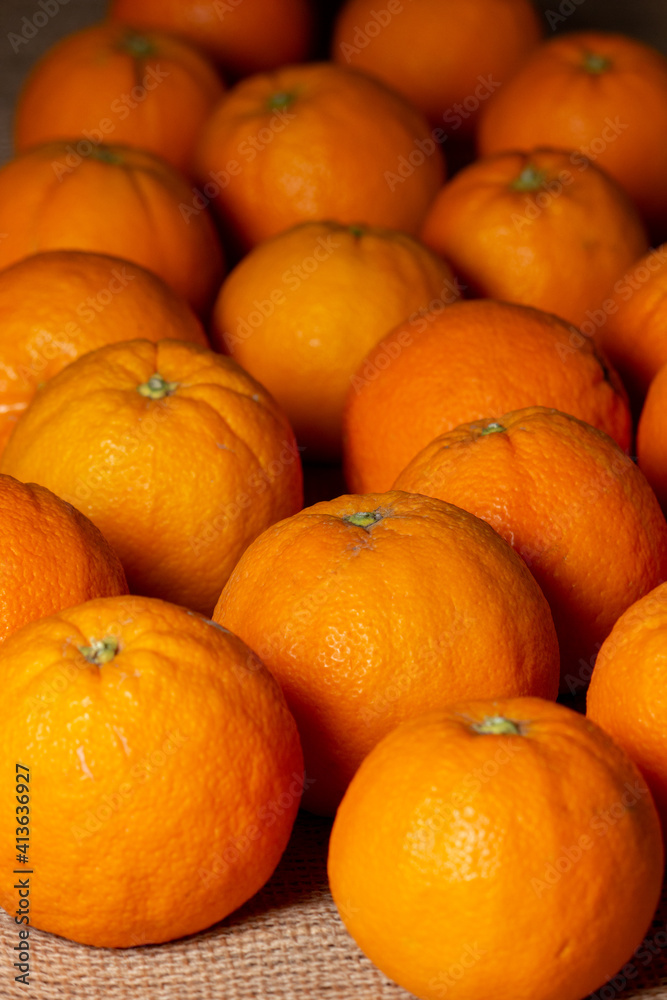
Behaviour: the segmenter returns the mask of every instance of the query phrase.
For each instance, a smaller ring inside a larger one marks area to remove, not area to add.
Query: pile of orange
[[[259,891],[279,863],[300,807],[333,819],[328,871],[333,898],[351,935],[381,970],[420,999],[581,1000],[632,957],[654,914],[662,886],[667,809],[667,701],[664,697],[667,614],[667,57],[628,35],[566,29],[550,36],[533,0],[342,0],[329,20],[315,0],[109,0],[106,20],[63,38],[33,66],[16,104],[15,156],[0,168],[0,826],[0,905],[14,912],[18,855],[39,869],[42,891],[30,915],[33,926],[89,945],[117,948],[165,942],[210,928]]]

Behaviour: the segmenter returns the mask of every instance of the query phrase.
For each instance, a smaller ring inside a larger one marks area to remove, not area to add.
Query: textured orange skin
[[[542,43],[507,84],[500,88],[482,108],[477,136],[480,155],[515,149],[529,150],[540,145],[568,149],[589,150],[597,163],[623,186],[653,230],[663,228],[667,221],[667,193],[664,182],[667,166],[667,58],[658,51],[636,39],[619,34],[589,31],[563,33]],[[610,59],[611,65],[607,70],[591,74],[582,63],[589,52]]]
[[[383,494],[341,497],[316,504],[266,530],[243,554],[221,594],[212,618],[241,636],[260,655],[282,687],[301,733],[307,776],[315,781],[304,793],[304,805],[315,812],[332,815],[358,765],[379,739],[402,720],[461,698],[530,694],[555,698],[558,690],[558,646],[547,602],[522,560],[487,524],[464,511],[435,499],[395,491]],[[376,510],[382,517],[365,529],[344,520],[346,515]]]
[[[207,347],[208,342],[201,323],[187,303],[155,274],[124,259],[81,251],[55,250],[32,255],[0,271],[0,453],[20,416],[40,386],[82,354],[108,343],[137,338],[187,340]]]
[[[217,72],[201,52],[179,39],[158,33],[139,35],[118,24],[104,23],[86,28],[66,37],[46,53],[33,68],[19,95],[16,109],[14,135],[16,152],[20,152],[44,142],[86,135],[94,142],[101,141],[140,147],[162,156],[180,170],[188,170],[195,139],[224,89]],[[136,55],[130,47],[138,42],[150,49],[146,54]]]
[[[667,512],[667,363],[658,372],[650,385],[641,413],[637,429],[637,457],[639,466],[651,485],[662,507],[663,511]]]
[[[421,114],[400,95],[362,73],[330,63],[315,63],[302,66],[288,66],[270,74],[259,74],[239,82],[219,103],[202,132],[193,165],[201,186],[218,173],[225,172],[213,202],[226,226],[245,249],[304,220],[333,220],[346,224],[359,223],[403,230],[413,235],[418,231],[430,203],[445,178],[444,158]],[[397,175],[401,162],[415,152],[424,161],[415,167],[408,165],[403,179]],[[268,103],[277,95],[289,95],[287,106],[278,113]],[[422,153],[416,143],[429,142],[433,148],[429,156]],[[396,174],[396,182],[389,183],[385,174]]]
[[[309,457],[336,459],[340,458],[344,399],[351,378],[367,352],[397,323],[434,303],[455,301],[459,291],[450,267],[416,240],[401,232],[376,228],[362,230],[329,222],[303,223],[258,245],[244,257],[223,283],[213,311],[211,333],[214,345],[232,356],[273,394],[284,409]]]
[[[552,312],[577,325],[590,321],[590,311],[599,306],[614,281],[648,250],[648,238],[642,220],[622,188],[589,161],[561,150],[536,150],[529,153],[510,152],[479,159],[462,170],[443,187],[430,208],[420,234],[424,242],[447,259],[466,284],[478,295],[526,304]],[[521,191],[511,187],[529,167],[545,176],[537,190]]]
[[[140,28],[158,28],[182,36],[206,51],[219,62],[224,72],[237,76],[268,70],[306,58],[311,46],[313,29],[312,9],[308,0],[248,0],[232,5],[209,0],[110,0],[109,17]]]
[[[380,341],[357,371],[348,393],[344,418],[344,465],[349,488],[355,492],[388,489],[408,462],[435,437],[469,421],[495,418],[512,410],[537,405],[563,410],[607,432],[625,451],[630,446],[631,420],[626,394],[615,372],[601,360],[591,341],[555,316],[524,306],[487,300],[456,302],[415,322],[402,324]]]
[[[348,0],[337,17],[332,47],[332,58],[376,76],[400,92],[422,110],[432,122],[451,135],[469,135],[474,131],[482,104],[487,96],[510,79],[542,37],[542,25],[531,0],[410,0],[373,38],[364,25],[373,24],[378,7],[374,0]],[[480,90],[480,76],[491,83]],[[455,104],[463,105],[460,111],[455,110]]]
[[[299,510],[302,500],[302,471],[293,433],[283,413],[269,394],[231,359],[185,342],[136,340],[106,346],[82,356],[48,382],[19,421],[2,457],[0,468],[19,479],[38,482],[74,503],[100,528],[121,558],[132,591],[180,603],[203,613],[210,613],[234,564],[250,541],[270,524]],[[146,399],[137,389],[156,373],[177,387],[162,399]]]
[[[418,453],[398,477],[393,488],[434,496],[465,509],[484,519],[524,558],[550,604],[558,635],[561,658],[561,687],[571,691],[585,686],[579,677],[581,659],[589,665],[618,617],[635,601],[667,577],[667,523],[649,483],[631,459],[604,433],[560,411],[534,407],[502,415],[497,422],[505,429],[494,432],[489,420],[465,424],[437,438]]]
[[[94,524],[76,509],[48,490],[34,483],[24,484],[7,475],[0,474],[0,563],[2,570],[0,593],[0,643],[24,624],[95,597],[108,597],[127,593],[127,584],[119,558]]]
[[[638,765],[653,794],[661,816],[664,831],[667,836],[667,703],[665,697],[665,648],[667,641],[667,584],[663,582],[650,593],[634,603],[618,620],[598,654],[587,694],[586,715],[607,731]]]
[[[237,638],[187,610],[155,599],[122,597],[91,601],[22,628],[1,646],[0,663],[4,696],[0,703],[0,773],[2,777],[0,836],[0,904],[12,915],[16,909],[16,761],[30,769],[30,867],[39,872],[39,889],[31,899],[30,925],[88,945],[118,948],[162,942],[200,931],[221,920],[259,890],[273,872],[288,841],[303,785],[302,756],[296,727],[277,684],[257,657]],[[104,637],[117,638],[120,647],[109,663],[92,664],[79,650]]]
[[[477,1000],[578,1000],[606,982],[610,974],[630,959],[648,928],[662,890],[663,852],[659,821],[649,790],[631,760],[596,725],[566,707],[532,697],[509,700],[464,701],[408,722],[393,731],[366,758],[352,782],[336,816],[329,845],[328,871],[332,894],[346,926],[364,952],[386,974],[422,1000]],[[498,715],[522,724],[517,735],[477,734],[470,725]]]
[[[667,360],[667,242],[650,251],[616,280],[605,296],[603,315],[598,314],[594,337],[619,372],[632,398],[639,402],[643,401],[651,381]]]
[[[0,269],[30,254],[49,249],[77,249],[113,255],[129,259],[158,274],[200,313],[207,313],[222,279],[224,265],[219,240],[212,220],[203,209],[185,219],[180,210],[182,204],[189,205],[193,194],[185,178],[165,161],[145,151],[124,146],[96,146],[93,153],[82,158],[76,154],[77,141],[46,143],[18,156],[0,169],[0,231],[8,235],[0,243]]]

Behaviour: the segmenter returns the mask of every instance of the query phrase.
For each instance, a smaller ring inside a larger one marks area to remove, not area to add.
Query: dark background
[[[20,35],[24,29],[23,17],[29,19],[41,9],[37,0],[0,0],[0,164],[12,156],[11,125],[14,105],[20,85],[33,62],[58,39],[84,25],[100,20],[105,14],[106,0],[49,0],[59,4],[59,10],[45,26],[36,30],[35,36],[15,52],[10,40],[11,33]],[[547,36],[554,30],[570,30],[593,27],[623,31],[651,43],[667,54],[667,0],[536,0],[536,5],[544,12]],[[322,57],[327,55],[326,43],[332,19],[342,0],[313,0],[318,19],[318,46],[315,56]]]

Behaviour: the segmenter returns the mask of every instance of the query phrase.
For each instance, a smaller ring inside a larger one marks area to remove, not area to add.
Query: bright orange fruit
[[[72,605],[97,597],[108,597],[127,593],[126,579],[119,559],[99,530],[83,514],[47,489],[33,483],[25,484],[5,474],[0,474],[0,563],[2,570],[0,581],[0,642],[23,625]]]
[[[631,421],[627,397],[618,377],[589,339],[557,317],[529,307],[490,300],[461,301],[399,325],[371,350],[352,380],[344,413],[344,452],[348,487],[357,492],[388,489],[408,462],[436,436],[469,421],[498,418],[508,411],[536,405],[559,409],[604,430],[624,450],[630,447]]]
[[[101,529],[120,556],[132,591],[164,598],[210,615],[228,575],[246,546],[268,525],[299,510],[302,500],[302,472],[294,435],[285,415],[265,389],[232,360],[204,348],[183,342],[137,340],[108,345],[82,356],[48,382],[19,421],[3,455],[0,467],[20,480],[39,482],[75,504]]]
[[[23,627],[0,647],[3,697],[0,701],[0,904],[13,915],[19,904],[16,881],[18,830],[28,830],[27,869],[34,871],[29,917],[32,926],[96,947],[123,948],[166,941],[205,929],[228,915],[260,889],[274,870],[287,843],[304,786],[303,761],[296,726],[278,686],[259,659],[241,640],[188,610],[155,599],[120,597],[90,601]]]
[[[394,488],[434,496],[465,509],[486,520],[525,559],[550,604],[559,639],[562,687],[573,692],[586,686],[580,670],[590,668],[599,647],[624,609],[667,577],[667,523],[649,483],[635,463],[605,433],[565,413],[542,407],[533,407],[460,426],[436,438],[416,455],[395,481]]]
[[[428,308],[457,300],[460,289],[447,263],[406,233],[374,227],[345,226],[332,222],[305,222],[259,244],[245,256],[224,281],[214,307],[211,330],[213,344],[226,351],[267,388],[285,410],[309,458],[339,459],[341,450],[342,415],[346,391],[354,373],[366,354],[387,332],[406,317],[417,317]]]
[[[106,255],[72,250],[53,250],[31,255],[0,271],[0,454],[20,415],[40,387],[65,366],[83,354],[109,343],[138,338],[153,340],[176,339],[209,346],[203,326],[185,300],[152,272],[130,261]]]
[[[380,738],[402,720],[460,698],[532,694],[555,698],[558,690],[558,645],[547,602],[522,559],[481,519],[452,505],[428,497],[396,491],[383,494],[343,496],[310,507],[264,531],[243,554],[225,586],[212,616],[254,647],[282,686],[301,733],[307,773],[314,782],[304,795],[305,807],[332,816],[357,766]]]
[[[331,891],[345,925],[367,956],[387,975],[422,1000],[479,1000],[490,996],[502,1000],[578,1000],[599,987],[631,957],[646,933],[660,896],[663,872],[663,851],[659,820],[649,789],[629,757],[598,726],[566,707],[532,697],[503,700],[462,701],[403,723],[382,740],[361,764],[338,810],[330,839],[328,868]]]

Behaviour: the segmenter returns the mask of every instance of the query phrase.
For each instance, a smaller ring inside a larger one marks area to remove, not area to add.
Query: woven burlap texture
[[[253,900],[220,924],[197,936],[164,945],[115,951],[85,947],[35,930],[31,931],[31,985],[27,988],[13,983],[12,950],[18,942],[17,928],[9,916],[0,911],[0,998],[11,1000],[168,1000],[410,1000],[410,995],[385,978],[362,954],[344,929],[327,888],[326,859],[330,822],[304,813],[299,816],[290,844],[273,878]],[[631,977],[625,983],[618,979],[595,993],[595,1000],[667,1000],[667,897],[645,939],[652,945],[633,960]]]

